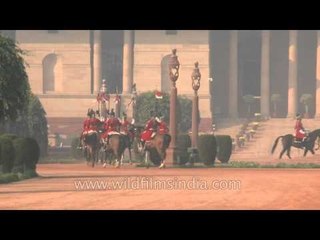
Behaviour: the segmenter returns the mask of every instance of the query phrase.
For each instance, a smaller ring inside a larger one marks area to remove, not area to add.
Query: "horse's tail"
[[[283,137],[284,136],[279,136],[275,141],[273,146],[272,149],[271,153],[273,154],[277,146],[279,139]]]

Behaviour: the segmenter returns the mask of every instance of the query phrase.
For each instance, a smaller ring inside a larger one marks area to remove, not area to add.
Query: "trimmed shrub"
[[[0,175],[0,184],[3,184],[13,182],[18,181],[20,180],[18,175],[16,174],[11,173],[8,173]]]
[[[200,135],[198,141],[199,157],[202,162],[206,165],[213,165],[215,161],[217,151],[216,144],[216,139],[214,135]]]
[[[189,135],[187,134],[180,134],[179,136],[178,134],[177,140],[178,156],[179,160],[178,164],[183,165],[187,163],[189,159],[188,148],[191,147],[191,139]]]
[[[227,163],[229,161],[232,151],[232,140],[230,136],[228,135],[216,135],[217,149],[217,159],[219,160],[223,163]]]
[[[25,138],[26,140],[26,144],[28,151],[28,157],[26,157],[24,162],[25,167],[25,171],[30,169],[31,170],[36,170],[36,164],[38,163],[40,156],[40,148],[36,140],[32,138]]]
[[[12,142],[9,138],[1,137],[0,138],[0,145],[1,151],[0,149],[1,155],[2,169],[2,173],[11,173],[14,165],[15,152],[14,147]]]
[[[21,148],[23,148],[23,144],[25,143],[25,138],[17,138],[13,140],[13,144],[15,151],[14,169],[13,171],[15,172],[19,172],[23,173],[24,171],[24,160],[25,156],[23,151],[20,151]]]
[[[40,155],[40,148],[36,140],[32,138],[18,138],[14,143],[14,145],[16,150],[17,160],[17,164],[23,162],[24,170],[24,172],[28,170],[36,170],[36,164],[38,163]]]
[[[72,157],[76,159],[80,159],[83,158],[83,154],[82,150],[77,148],[79,145],[80,140],[79,137],[78,138],[74,138],[72,139],[70,153]]]

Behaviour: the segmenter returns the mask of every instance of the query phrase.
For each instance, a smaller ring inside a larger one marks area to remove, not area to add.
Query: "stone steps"
[[[294,134],[294,128],[295,120],[291,119],[271,119],[262,123],[262,127],[257,129],[259,130],[255,136],[252,140],[246,143],[245,148],[238,150],[233,152],[231,159],[236,159],[257,158],[257,162],[261,158],[268,158],[270,159],[278,157],[282,148],[280,143],[277,147],[275,153],[271,156],[271,150],[275,140],[279,136],[287,134]],[[311,130],[315,129],[320,128],[320,121],[312,119],[303,119],[303,123],[305,128]],[[292,158],[302,157],[304,150],[292,148],[291,153]]]

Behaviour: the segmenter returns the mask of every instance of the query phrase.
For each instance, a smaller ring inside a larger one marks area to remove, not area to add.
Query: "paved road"
[[[40,164],[37,171],[42,177],[9,184],[0,185],[0,209],[143,209],[320,209],[320,169],[220,169],[216,168],[200,169],[182,169],[172,168],[162,169],[152,168],[148,169],[125,166],[120,169],[109,168],[103,169],[100,165],[93,169],[82,164]]]

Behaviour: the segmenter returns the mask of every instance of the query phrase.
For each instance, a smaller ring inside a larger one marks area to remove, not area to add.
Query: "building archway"
[[[169,73],[168,62],[170,58],[171,55],[170,54],[163,57],[161,63],[161,91],[163,92],[167,92],[167,94],[170,90],[171,82],[169,78]]]
[[[43,60],[43,93],[48,93],[57,91],[62,90],[60,85],[58,83],[62,81],[62,75],[61,62],[59,58],[58,58],[56,54],[48,54]]]

